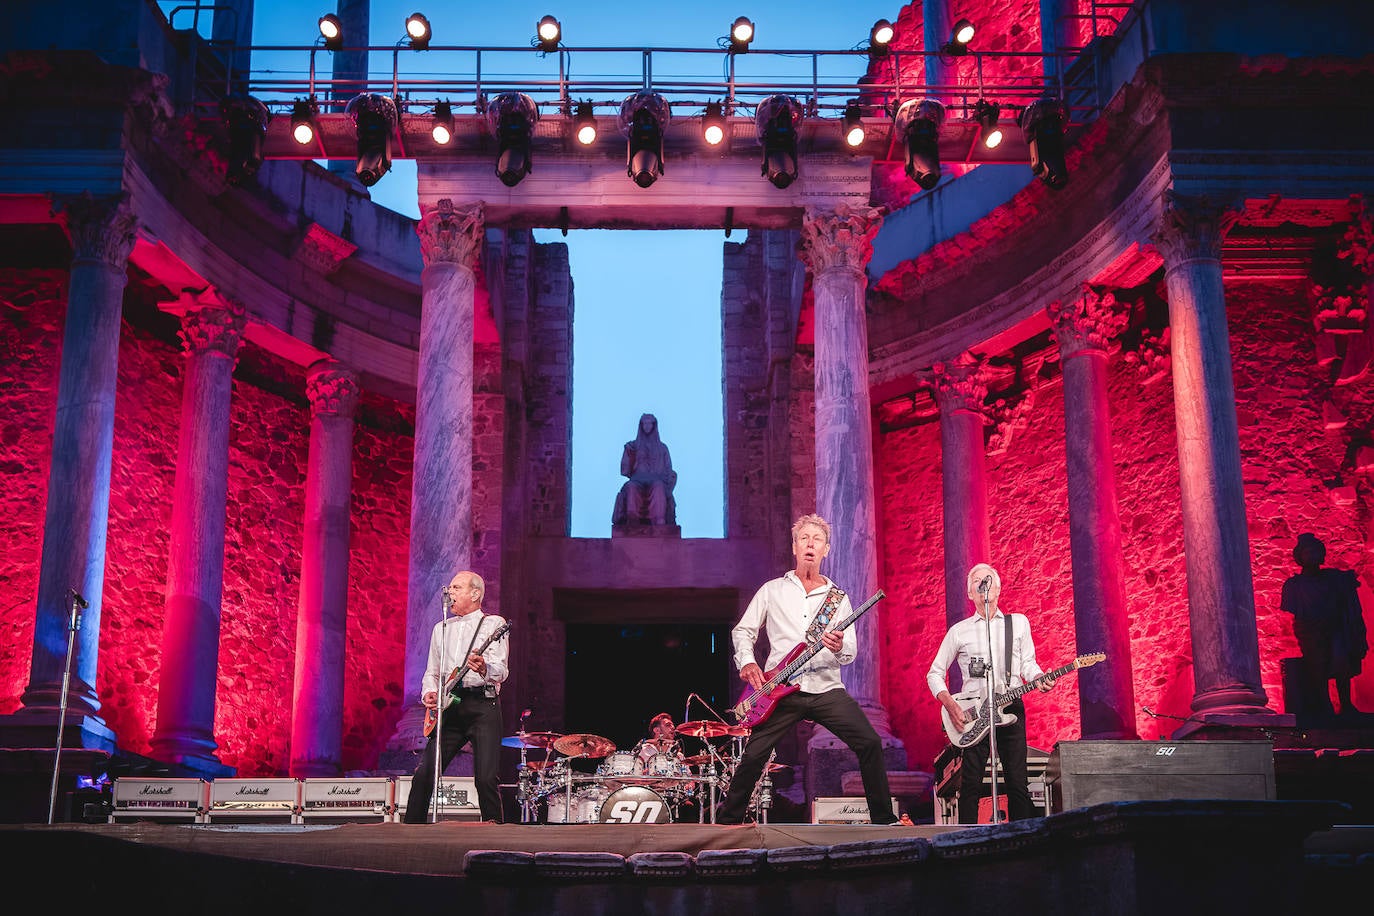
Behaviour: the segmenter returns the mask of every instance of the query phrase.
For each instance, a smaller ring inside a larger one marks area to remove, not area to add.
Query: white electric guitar
[[[942,706],[941,711],[943,725],[950,742],[961,749],[970,746],[981,740],[989,732],[990,724],[989,704],[982,689],[971,689],[952,696],[964,713],[965,723],[961,730],[955,726],[947,709]],[[1003,708],[1028,692],[1075,670],[1092,666],[1106,659],[1105,653],[1096,653],[1079,657],[1069,664],[1045,673],[1020,686],[995,696],[993,706],[998,714],[997,727],[1016,722],[1016,715],[1001,712]]]

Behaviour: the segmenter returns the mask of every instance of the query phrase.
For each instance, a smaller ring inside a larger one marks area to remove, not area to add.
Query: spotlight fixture
[[[591,102],[580,102],[577,106],[574,124],[575,128],[575,136],[579,143],[585,146],[590,145],[595,141],[597,134],[596,120],[593,111],[593,106]]]
[[[1001,145],[1005,134],[999,125],[1000,111],[1000,104],[979,99],[974,110],[974,118],[980,126],[980,138],[983,145],[986,149],[994,149]]]
[[[364,93],[352,98],[345,109],[354,120],[357,134],[357,156],[355,174],[363,186],[372,187],[391,169],[391,138],[398,120],[397,106],[391,97],[378,93]]]
[[[627,135],[627,174],[640,188],[648,188],[664,173],[663,150],[664,137],[671,117],[671,109],[665,98],[657,93],[645,90],[627,97],[622,104],[618,119],[620,129]]]
[[[715,146],[720,144],[725,139],[726,122],[723,112],[723,105],[719,102],[709,102],[702,117],[702,131],[703,139],[710,145]]]
[[[546,15],[537,24],[536,42],[541,51],[547,54],[556,51],[561,40],[561,26],[558,20],[552,15]]]
[[[424,50],[428,48],[432,35],[431,27],[427,17],[417,11],[411,14],[406,21],[406,32],[410,43],[410,47],[416,50]]]
[[[1064,130],[1066,117],[1062,104],[1054,98],[1042,98],[1032,102],[1021,112],[1020,127],[1028,143],[1032,172],[1051,188],[1058,190],[1068,183],[1068,172],[1066,163]]]
[[[894,29],[892,23],[885,19],[878,19],[871,28],[869,51],[871,58],[884,57],[889,53],[889,46],[894,36]]]
[[[340,50],[343,45],[343,34],[340,19],[334,14],[326,14],[318,19],[318,28],[327,50],[334,51]]]
[[[540,119],[537,105],[528,94],[507,91],[493,98],[486,108],[488,124],[497,139],[499,150],[494,172],[505,186],[514,188],[532,169],[531,142],[535,123]]]
[[[975,28],[972,22],[965,18],[957,21],[951,32],[950,40],[941,46],[940,50],[942,54],[952,56],[961,56],[969,53],[968,45],[975,33]]]
[[[747,17],[741,16],[735,20],[730,29],[729,36],[729,53],[734,54],[741,54],[747,52],[755,34],[754,24]]]
[[[251,178],[258,172],[263,160],[263,146],[270,114],[265,105],[255,98],[247,95],[231,95],[222,100],[220,107],[221,114],[228,136],[228,149],[226,179],[232,185],[238,185]]]
[[[292,136],[296,143],[303,145],[309,145],[315,139],[315,121],[316,107],[313,99],[298,99],[294,104],[291,118],[292,130]]]
[[[858,103],[850,103],[846,108],[843,116],[844,138],[847,145],[853,149],[861,146],[865,138],[865,130],[862,120],[862,111]]]
[[[796,179],[798,171],[797,130],[803,118],[803,110],[799,102],[789,96],[778,94],[764,99],[757,108],[755,119],[756,133],[763,148],[761,172],[776,188],[785,189]]]
[[[432,137],[435,143],[441,145],[446,145],[450,143],[453,137],[453,128],[454,124],[451,106],[449,101],[438,101],[435,106],[431,130]]]
[[[906,174],[924,190],[935,188],[941,177],[938,142],[939,132],[945,117],[944,107],[933,99],[911,99],[901,105],[895,116],[895,129],[904,141],[906,148]]]

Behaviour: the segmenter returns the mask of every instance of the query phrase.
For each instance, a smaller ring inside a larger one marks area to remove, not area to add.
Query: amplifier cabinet
[[[1275,800],[1276,792],[1272,742],[1265,740],[1201,740],[1170,742],[1130,740],[1082,740],[1056,743],[1044,771],[1053,812],[1117,801],[1185,799],[1244,799]]]
[[[112,807],[108,819],[110,823],[128,819],[150,819],[196,823],[204,822],[208,804],[208,785],[205,780],[194,778],[137,779],[120,777],[115,779],[112,786]]]
[[[464,777],[444,776],[440,784],[438,813],[440,820],[481,820],[474,777]],[[394,798],[394,821],[401,821],[407,809],[412,776],[395,777]]]
[[[870,819],[867,801],[864,797],[843,796],[841,797],[815,797],[812,804],[812,824],[870,824]],[[895,796],[892,800],[892,808],[894,816],[899,815],[898,802]]]
[[[303,821],[324,821],[381,822],[389,820],[394,806],[393,790],[394,784],[390,777],[360,777],[356,778],[306,778],[301,780],[301,797],[300,814]]]
[[[300,808],[300,780],[295,778],[219,778],[210,783],[209,821],[271,823],[298,823]]]

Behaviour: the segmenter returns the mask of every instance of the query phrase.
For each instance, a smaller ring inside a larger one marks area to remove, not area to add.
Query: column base
[[[811,798],[844,795],[843,780],[845,773],[858,770],[859,765],[857,755],[829,730],[817,725],[807,745],[807,762],[805,772],[806,793]],[[898,739],[879,730],[882,741],[884,766],[889,772],[906,771],[908,763],[904,744]]]
[[[58,735],[59,712],[55,710],[22,710],[13,714],[0,717],[0,748],[55,749]],[[62,752],[72,749],[81,749],[109,754],[114,752],[117,743],[115,734],[100,717],[91,715],[80,716],[69,714],[62,721]]]

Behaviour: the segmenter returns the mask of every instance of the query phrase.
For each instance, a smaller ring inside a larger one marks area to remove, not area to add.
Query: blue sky
[[[678,521],[684,537],[722,537],[724,467],[720,327],[720,288],[724,231],[571,231],[566,239],[556,230],[536,230],[538,241],[568,243],[575,289],[571,535],[607,538],[615,496],[623,482],[618,467],[623,444],[634,436],[640,414],[654,413],[677,470]],[[737,16],[746,15],[756,23],[755,50],[848,50],[866,41],[875,19],[895,20],[903,5],[895,0],[837,2],[730,0],[639,7],[617,2],[426,3],[422,0],[374,0],[371,9],[371,46],[394,46],[403,38],[405,17],[418,10],[432,22],[434,46],[527,47],[540,17],[554,14],[561,22],[567,48],[715,48]],[[317,19],[336,5],[330,0],[315,4],[292,0],[268,3],[258,0],[253,45],[311,45],[317,37]],[[401,159],[371,191],[375,202],[412,217],[418,216],[414,162]],[[757,54],[738,67],[789,75],[809,75],[810,58],[781,61]],[[722,54],[675,58],[684,75],[720,79]],[[308,68],[308,56],[283,53],[256,57],[253,65],[285,71]],[[828,75],[860,75],[862,58],[842,58]],[[440,55],[410,54],[408,66],[442,66]],[[617,76],[638,77],[636,55],[625,55],[631,66]],[[320,54],[317,66],[328,79],[328,54]],[[181,13],[176,25],[187,28],[191,20]],[[729,241],[742,242],[745,234],[736,231]],[[544,62],[558,74],[553,57]],[[390,73],[390,57],[381,64]]]

